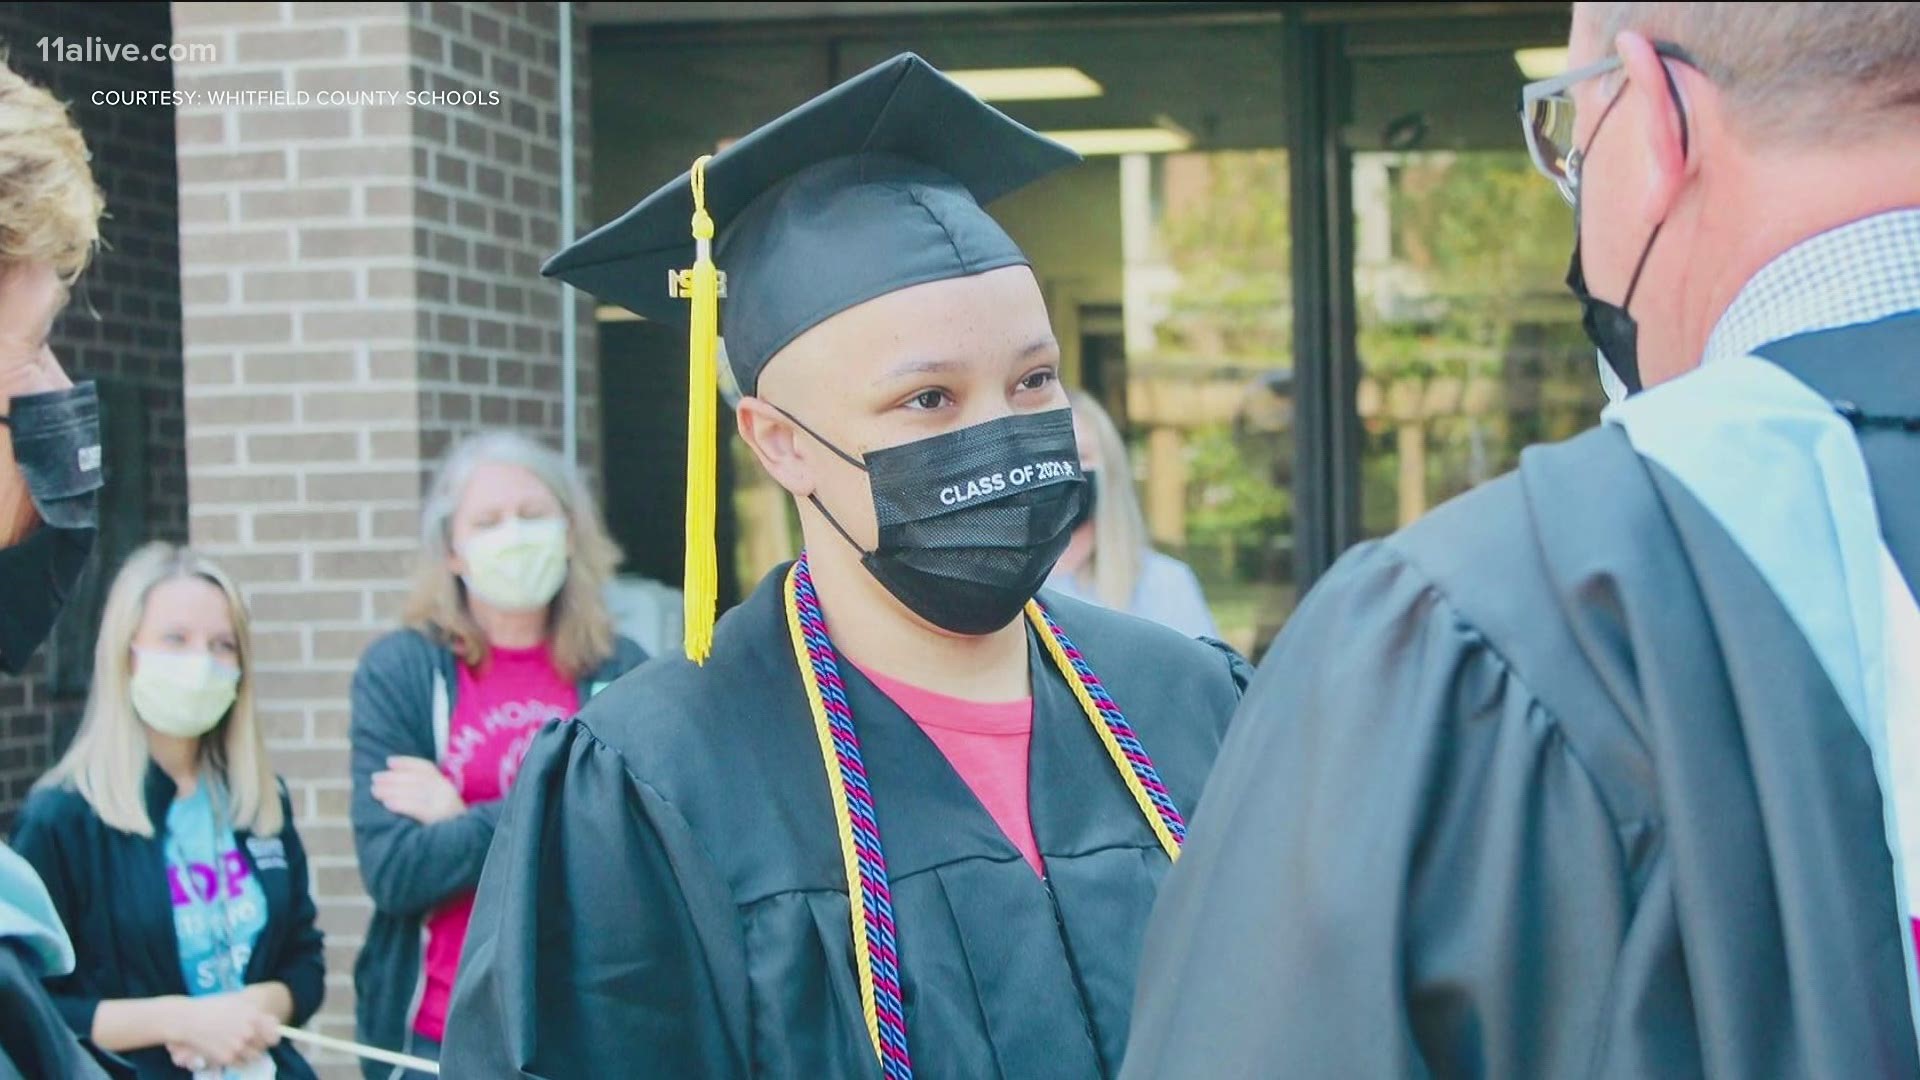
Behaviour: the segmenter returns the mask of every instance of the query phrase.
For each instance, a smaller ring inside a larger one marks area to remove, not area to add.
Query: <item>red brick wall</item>
[[[177,68],[182,90],[273,90],[316,95],[314,104],[190,105],[178,114],[192,538],[240,577],[255,616],[262,709],[274,762],[294,790],[297,822],[315,865],[314,890],[329,943],[329,1000],[318,1027],[337,1036],[352,1034],[351,966],[371,909],[357,875],[348,816],[348,685],[360,651],[395,622],[415,551],[422,484],[451,438],[484,427],[517,427],[557,440],[561,430],[559,287],[538,277],[539,262],[558,245],[557,7],[550,4],[181,4],[173,5],[180,41],[214,43],[220,61]],[[480,93],[482,104],[321,102],[317,95],[337,91]],[[582,401],[595,398],[593,324],[581,304]],[[577,116],[586,117],[585,26],[576,22]],[[583,411],[582,460],[594,461],[598,421]]]

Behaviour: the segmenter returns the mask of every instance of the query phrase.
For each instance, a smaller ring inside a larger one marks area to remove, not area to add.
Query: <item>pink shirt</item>
[[[506,796],[535,735],[548,719],[569,717],[579,710],[578,689],[555,668],[547,645],[523,649],[492,648],[488,665],[480,671],[460,664],[454,707],[449,720],[448,744],[439,765],[469,806]],[[425,919],[424,989],[413,1030],[430,1040],[442,1041],[447,1010],[472,909],[473,894],[470,890],[435,909]]]
[[[1006,836],[1035,871],[1043,877],[1045,870],[1031,826],[1028,796],[1028,770],[1033,711],[1032,698],[1002,703],[980,703],[938,694],[862,669],[863,673],[923,730],[948,760]]]

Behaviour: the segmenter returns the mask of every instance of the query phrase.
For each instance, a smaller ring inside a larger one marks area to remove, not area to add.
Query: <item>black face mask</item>
[[[974,636],[995,632],[1012,622],[1042,585],[1066,546],[1088,500],[1089,487],[1080,468],[1070,409],[1010,416],[853,458],[789,415],[801,428],[847,462],[869,473],[878,527],[878,548],[864,552],[815,495],[808,499],[856,550],[861,550],[863,566],[897,599],[921,618],[952,633]]]
[[[1579,210],[1575,204],[1576,238],[1566,282],[1569,289],[1582,306],[1582,329],[1628,394],[1637,393],[1643,388],[1637,357],[1637,322],[1628,310],[1660,227],[1656,226],[1643,249],[1622,304],[1616,305],[1595,297],[1588,291],[1581,261],[1579,237]]]
[[[1664,220],[1653,228],[1640,254],[1622,302],[1618,305],[1596,298],[1588,291],[1581,259],[1580,240],[1581,206],[1577,186],[1574,205],[1576,237],[1566,281],[1568,288],[1582,306],[1582,329],[1628,394],[1638,393],[1644,387],[1637,356],[1638,323],[1628,311],[1654,244],[1664,225]],[[1663,64],[1662,71],[1678,117],[1683,156],[1688,152],[1689,136],[1685,108],[1672,73]],[[1609,101],[1589,137],[1587,148],[1578,155],[1585,161],[1606,120],[1624,95],[1624,88]],[[1609,387],[1609,398],[1615,397],[1613,388]]]

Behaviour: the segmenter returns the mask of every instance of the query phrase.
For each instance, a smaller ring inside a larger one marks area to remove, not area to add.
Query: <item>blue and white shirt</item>
[[[217,810],[205,781],[190,796],[174,800],[167,813],[165,849],[174,923],[183,976],[188,993],[196,997],[243,989],[247,965],[267,919],[266,897],[246,858],[239,851],[230,825]]]
[[[1768,344],[1810,332],[1874,322],[1920,308],[1920,207],[1875,214],[1811,237],[1773,259],[1748,281],[1716,324],[1702,356],[1705,364],[1747,355]]]

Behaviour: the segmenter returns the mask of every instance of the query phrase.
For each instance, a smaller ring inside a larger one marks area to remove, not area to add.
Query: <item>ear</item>
[[[742,398],[736,410],[737,430],[743,441],[753,452],[763,469],[779,484],[796,498],[803,499],[815,491],[817,480],[796,425],[762,399],[748,396]]]
[[[1643,121],[1640,127],[1641,151],[1648,166],[1642,173],[1641,211],[1649,223],[1660,222],[1669,217],[1699,158],[1692,143],[1698,134],[1698,125],[1682,113],[1676,97],[1679,80],[1654,49],[1650,40],[1637,32],[1625,31],[1616,36],[1615,48],[1623,60],[1627,83],[1623,93],[1632,94]]]

